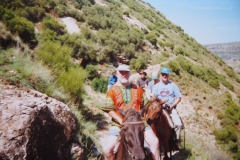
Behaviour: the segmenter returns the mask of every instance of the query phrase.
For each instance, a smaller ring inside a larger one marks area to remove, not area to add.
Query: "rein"
[[[127,145],[124,141],[123,143],[125,146],[127,150],[129,155],[132,159],[136,159],[134,155],[132,154]]]
[[[135,122],[125,122],[121,125],[132,124],[141,124],[145,122],[141,121],[137,121]]]

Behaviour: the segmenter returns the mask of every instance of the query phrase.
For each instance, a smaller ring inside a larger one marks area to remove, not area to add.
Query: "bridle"
[[[132,124],[140,124],[145,122],[141,121],[137,121],[135,122],[125,122],[121,125]]]

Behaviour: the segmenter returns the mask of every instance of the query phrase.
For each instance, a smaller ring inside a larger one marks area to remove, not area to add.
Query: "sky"
[[[240,42],[240,0],[143,0],[167,17],[166,18],[176,25],[180,26],[189,36],[194,38],[197,42],[203,45],[210,44],[223,43],[236,42]]]

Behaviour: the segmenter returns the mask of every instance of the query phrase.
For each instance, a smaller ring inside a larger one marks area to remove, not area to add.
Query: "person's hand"
[[[121,119],[120,121],[119,119],[119,124],[122,125],[123,121],[123,119]]]
[[[171,111],[174,107],[175,105],[172,104],[170,105],[168,110],[170,110]]]
[[[174,105],[171,105],[166,108],[170,111],[174,108]]]

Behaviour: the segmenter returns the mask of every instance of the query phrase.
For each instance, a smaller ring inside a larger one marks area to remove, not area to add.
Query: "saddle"
[[[163,114],[166,115],[168,121],[171,128],[174,128],[174,125],[171,118],[167,109],[167,107],[164,107],[163,110]],[[180,129],[184,129],[184,124],[181,117],[179,117],[182,123],[182,128]]]

